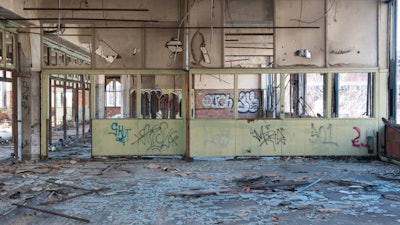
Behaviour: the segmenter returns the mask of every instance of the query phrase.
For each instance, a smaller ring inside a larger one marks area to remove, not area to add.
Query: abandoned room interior
[[[398,71],[397,35],[398,0],[87,0],[0,0],[0,209],[0,219],[7,224],[78,224],[90,222],[97,224],[366,224],[400,224],[400,191],[400,124],[400,75]],[[61,188],[76,192],[63,194]],[[126,198],[132,198],[131,202],[121,205]]]

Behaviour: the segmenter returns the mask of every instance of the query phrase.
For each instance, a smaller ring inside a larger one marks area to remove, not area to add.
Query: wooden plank
[[[307,181],[290,181],[288,182],[271,183],[267,184],[255,184],[251,186],[248,186],[252,189],[269,189],[281,187],[292,186],[297,186],[308,185],[311,183]]]
[[[188,196],[195,197],[207,195],[217,195],[221,193],[231,192],[230,191],[232,190],[223,189],[220,189],[216,190],[191,190],[179,192],[176,192],[168,193],[165,195],[170,196]]]
[[[90,220],[73,216],[71,216],[63,214],[56,212],[51,211],[38,208],[32,207],[26,205],[16,204],[14,203],[15,206],[25,208],[42,212],[67,218],[77,220],[83,222],[90,223]]]

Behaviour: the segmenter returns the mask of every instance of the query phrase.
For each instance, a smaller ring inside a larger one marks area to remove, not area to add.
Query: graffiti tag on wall
[[[256,94],[254,90],[250,90],[252,91],[244,92],[244,91],[239,93],[238,110],[239,113],[254,113],[258,111],[259,105],[260,104],[258,99],[256,98]]]
[[[362,143],[360,143],[360,140],[361,132],[359,127],[353,127],[353,128],[357,133],[357,138],[356,136],[353,140],[352,138],[352,146],[355,147],[360,148],[364,147],[368,147],[368,144]]]
[[[22,83],[22,89],[21,87],[22,92],[21,97],[21,107],[23,110],[23,117],[26,118],[30,116],[31,109],[30,98],[30,84],[28,81],[24,80]]]
[[[229,97],[231,96],[228,94],[208,94],[203,97],[202,102],[203,106],[207,108],[220,109],[225,109],[232,108],[233,106],[233,99]]]
[[[123,125],[121,125],[117,122],[113,122],[110,127],[111,131],[112,132],[108,132],[108,134],[115,136],[116,141],[121,143],[121,144],[125,145],[125,144],[129,139],[129,131],[132,129],[125,129]]]
[[[143,129],[142,129],[135,135],[137,139],[133,142],[131,144],[141,143],[147,146],[147,151],[157,151],[161,152],[165,148],[169,148],[173,146],[178,146],[177,142],[178,136],[177,131],[169,128],[167,123],[163,122],[162,123],[154,125],[152,127],[148,124],[145,125]]]
[[[281,144],[285,145],[286,143],[286,138],[284,134],[284,128],[271,129],[269,124],[265,125],[262,125],[259,130],[254,129],[250,131],[250,135],[256,139],[260,144],[260,146],[272,144],[274,151],[276,150],[276,146]]]
[[[326,144],[328,144],[338,146],[338,144],[332,140],[332,124],[330,124],[327,126],[319,126],[317,129],[316,127],[313,122],[312,124],[311,122],[311,138],[309,139],[311,143]]]
[[[211,143],[223,148],[228,146],[229,140],[227,134],[214,134],[214,135],[210,137],[206,137],[205,142]]]

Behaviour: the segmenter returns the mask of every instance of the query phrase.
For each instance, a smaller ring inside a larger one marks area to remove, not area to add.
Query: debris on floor
[[[157,158],[152,159],[102,158],[90,159],[63,159],[24,163],[17,163],[9,160],[0,162],[0,221],[4,224],[83,224],[90,222],[96,224],[260,224],[345,224],[352,225],[357,224],[399,224],[400,218],[400,182],[395,177],[399,170],[398,166],[372,160],[362,162],[355,159],[316,159],[308,158],[241,160],[198,160],[188,163],[181,160]]]

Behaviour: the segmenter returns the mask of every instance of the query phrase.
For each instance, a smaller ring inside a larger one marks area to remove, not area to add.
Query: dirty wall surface
[[[189,163],[176,159],[159,158],[155,159],[97,158],[99,159],[51,160],[34,163],[19,163],[10,159],[1,161],[0,170],[0,224],[309,224],[400,224],[400,170],[398,166],[376,161],[349,159],[289,158],[261,158],[253,160],[199,159]]]

